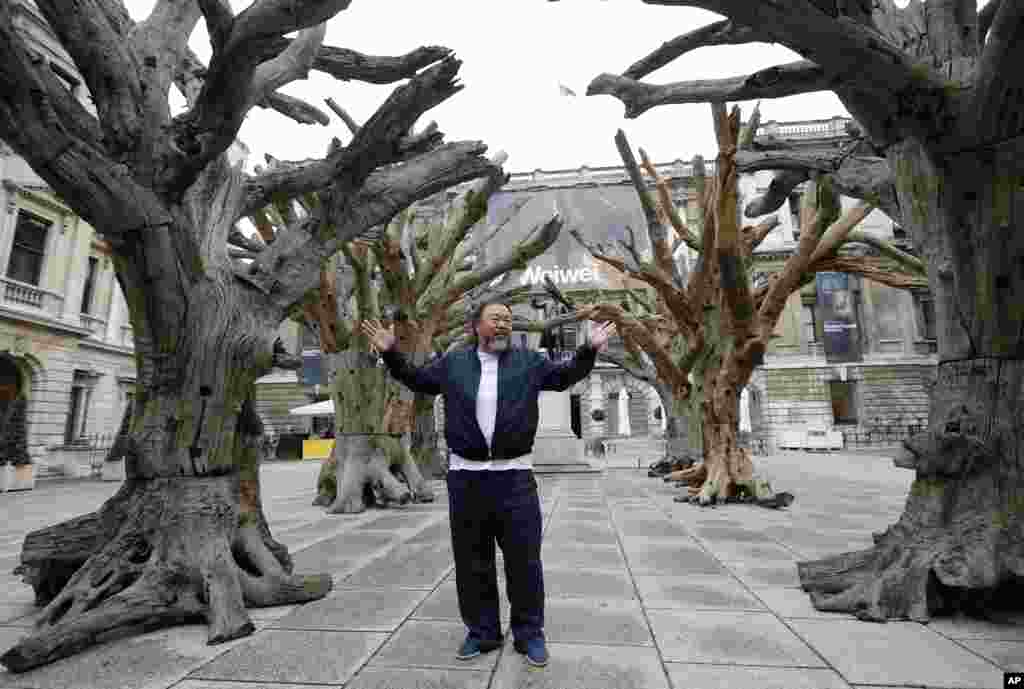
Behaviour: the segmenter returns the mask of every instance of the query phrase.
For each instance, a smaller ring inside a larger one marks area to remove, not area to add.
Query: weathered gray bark
[[[818,609],[853,612],[865,619],[907,618],[922,621],[939,612],[1017,604],[1024,567],[1024,528],[1021,511],[1024,401],[1024,310],[1024,203],[1021,186],[1022,101],[1024,46],[1024,3],[993,0],[980,10],[970,1],[894,3],[750,2],[743,0],[702,0],[684,3],[723,14],[735,27],[727,34],[737,39],[739,27],[770,27],[772,39],[805,56],[813,56],[815,68],[803,82],[806,91],[833,89],[863,128],[876,159],[857,164],[844,191],[882,204],[909,232],[927,268],[929,284],[935,298],[940,361],[927,432],[909,441],[897,464],[917,471],[900,521],[875,538],[875,548],[799,565],[802,584]],[[764,71],[739,79],[652,87],[611,80],[632,115],[661,101],[685,99],[684,91],[713,102],[738,92],[774,96],[800,90],[799,80],[783,68],[777,91]],[[769,208],[802,171],[834,169],[841,178],[843,163],[832,156],[800,165],[795,154],[771,153],[788,174],[756,208]],[[693,39],[669,54],[671,58],[706,42]],[[664,63],[657,55],[648,61],[654,68]]]
[[[414,394],[414,426],[410,441],[410,450],[419,468],[426,476],[441,477],[445,475],[447,468],[439,449],[439,436],[436,426],[436,419],[434,411],[434,397],[418,394]]]
[[[1024,478],[1021,473],[1024,448],[1024,315],[1019,307],[1024,293],[1024,194],[1019,184],[1007,179],[998,161],[965,154],[952,165],[939,164],[918,145],[909,141],[889,151],[906,224],[929,267],[930,282],[936,303],[940,361],[926,433],[910,440],[896,464],[917,472],[900,521],[875,536],[875,548],[798,565],[802,583],[818,609],[852,612],[869,621],[902,618],[925,621],[933,615],[962,610],[981,613],[1018,601],[1024,577]]]
[[[666,458],[672,460],[685,460],[692,459],[699,462],[702,452],[701,431],[699,419],[690,403],[696,393],[691,390],[691,397],[686,400],[677,400],[668,387],[655,381],[654,386],[659,395],[665,420]]]
[[[355,237],[373,240],[373,230],[415,201],[462,182],[502,173],[484,157],[482,142],[443,143],[436,126],[410,133],[420,116],[461,89],[455,80],[460,64],[443,48],[427,48],[393,60],[367,59],[357,66],[321,60],[325,21],[347,6],[347,0],[258,0],[236,16],[228,3],[157,1],[148,18],[137,25],[117,2],[35,3],[76,65],[96,107],[95,117],[26,46],[11,2],[0,4],[0,137],[28,162],[62,200],[107,237],[134,331],[139,395],[124,449],[127,479],[121,490],[96,513],[66,525],[77,538],[71,543],[61,524],[26,538],[23,572],[46,605],[33,632],[0,657],[0,662],[18,672],[64,657],[119,631],[177,623],[197,616],[207,620],[211,644],[252,632],[245,606],[303,602],[326,594],[330,578],[293,576],[287,551],[271,537],[261,509],[257,468],[260,425],[248,402],[254,381],[273,367],[296,364],[274,341],[278,326],[317,285],[322,264]],[[408,77],[345,145],[334,145],[322,160],[305,161],[251,176],[228,163],[227,154],[249,109],[260,103],[282,103],[275,90],[306,75],[316,65],[357,79],[374,72],[385,80]],[[271,245],[241,242],[252,263],[237,261],[238,221],[250,216],[262,234],[266,214],[281,214],[284,226]],[[213,46],[211,63],[205,70],[186,49],[189,35],[204,16]],[[189,107],[172,119],[166,97],[173,82],[181,86]],[[323,202],[298,215],[295,206],[322,192]]]

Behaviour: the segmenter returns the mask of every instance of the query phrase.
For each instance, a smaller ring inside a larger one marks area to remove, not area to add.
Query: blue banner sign
[[[815,275],[818,312],[823,324],[823,336],[826,361],[830,363],[857,362],[862,360],[862,355],[854,299],[850,276],[844,273],[834,272],[820,272]]]

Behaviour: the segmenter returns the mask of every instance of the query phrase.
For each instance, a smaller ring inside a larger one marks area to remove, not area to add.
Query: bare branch
[[[779,208],[787,201],[792,190],[809,178],[807,171],[803,169],[786,169],[778,172],[774,175],[766,193],[748,203],[744,210],[745,217],[754,218],[773,212]]]
[[[990,0],[987,4],[978,11],[978,35],[979,43],[984,44],[988,33],[992,25],[994,19],[1000,7],[1002,0]]]
[[[922,277],[926,275],[926,266],[922,260],[900,249],[891,243],[871,234],[860,232],[852,232],[846,236],[845,244],[859,243],[868,245],[879,251],[884,256],[896,261],[904,271]]]
[[[353,50],[329,46],[321,46],[312,65],[313,69],[330,75],[339,80],[345,81],[352,80],[376,84],[388,84],[413,77],[419,71],[451,55],[451,50],[442,46],[428,46],[420,47],[401,56],[370,56]],[[268,50],[280,52],[292,39],[280,37],[269,43]]]
[[[727,116],[724,103],[712,103],[712,113],[716,123],[719,152],[716,164],[717,205],[714,211],[717,230],[717,257],[724,307],[729,315],[733,333],[739,343],[749,338],[754,321],[754,306],[747,271],[743,268],[740,232],[737,208],[738,198],[737,179],[738,175],[733,158],[737,147],[740,125],[740,114],[737,106]]]
[[[315,286],[320,267],[327,258],[338,252],[343,244],[375,227],[385,224],[402,209],[439,191],[493,173],[493,165],[483,157],[486,147],[479,141],[450,143],[403,163],[382,168],[371,173],[344,206],[330,210],[331,216],[324,218],[329,209],[321,208],[305,222],[278,237],[254,265],[249,281],[261,285],[272,301],[286,311],[302,300],[303,295]]]
[[[657,370],[652,366],[638,366],[632,361],[621,355],[606,350],[598,354],[598,359],[606,361],[620,367],[633,377],[649,384],[654,385],[658,382]]]
[[[377,167],[404,159],[410,154],[406,133],[421,114],[461,90],[455,78],[460,62],[452,57],[419,74],[407,84],[397,87],[370,119],[358,131],[348,146],[334,152],[322,160],[293,165],[281,170],[272,170],[248,180],[245,202],[239,216],[247,215],[266,204],[272,196],[294,197],[305,193],[324,190],[343,175],[350,190],[358,187],[359,180]],[[441,135],[433,130],[419,145],[432,146]],[[334,194],[336,203],[344,203],[344,194]]]
[[[669,104],[718,102],[764,98],[776,98],[799,94],[834,89],[834,80],[818,64],[804,60],[760,70],[749,75],[725,79],[682,82],[660,85],[645,84],[626,77],[605,73],[595,78],[588,87],[587,95],[611,95],[623,102],[626,107],[625,117],[635,118],[652,108]]]
[[[656,266],[642,266],[635,270],[631,270],[624,259],[604,253],[600,245],[589,243],[576,228],[569,231],[574,238],[590,252],[595,258],[624,273],[629,273],[631,277],[650,284],[665,302],[680,328],[691,329],[697,327],[697,315],[695,309],[691,307],[692,301],[688,300],[681,289],[674,284],[671,277],[658,270]]]
[[[697,48],[710,46],[733,45],[770,40],[767,36],[750,27],[737,25],[730,20],[726,19],[700,28],[664,43],[657,50],[629,67],[621,76],[632,79],[639,80],[677,58]]]
[[[313,27],[327,20],[348,6],[350,0],[256,0],[238,16],[232,18],[230,7],[222,0],[200,0],[214,48],[213,55],[201,92],[189,111],[174,119],[170,139],[177,152],[177,159],[169,167],[162,184],[172,191],[185,189],[210,160],[224,152],[234,141],[245,115],[255,102],[251,89],[258,66],[277,55],[271,51],[275,40],[287,33]]]
[[[775,228],[779,225],[779,221],[776,216],[772,216],[753,227],[744,227],[742,231],[742,239],[744,246],[744,254],[749,257],[754,251]]]
[[[343,122],[350,131],[352,135],[358,134],[360,127],[346,110],[345,110],[331,98],[324,99],[328,106]]]
[[[971,104],[976,120],[976,135],[980,143],[991,143],[1022,134],[1023,129],[1019,121],[1021,91],[1024,87],[1024,73],[1019,66],[1024,63],[1024,3],[1017,0],[1004,0],[995,13],[975,76],[974,89]]]
[[[670,223],[677,234],[677,243],[672,246],[670,257],[674,254],[679,242],[684,243],[692,249],[700,252],[701,246],[700,241],[692,232],[680,215],[671,198],[671,192],[668,180],[660,175],[642,147],[640,151],[643,170],[654,180],[659,200],[659,210],[665,215],[665,219]]]
[[[563,219],[556,214],[535,232],[527,242],[512,249],[509,253],[490,264],[469,274],[458,277],[453,282],[436,301],[428,296],[423,303],[427,304],[434,303],[445,308],[458,299],[460,295],[479,285],[489,282],[497,277],[514,269],[525,269],[530,260],[543,253],[556,241],[564,223]]]
[[[177,82],[179,74],[183,74],[183,62],[187,62],[191,68],[192,60],[203,67],[188,48],[188,40],[202,15],[197,2],[181,2],[177,0],[157,0],[148,17],[137,24],[131,34],[131,44],[135,54],[146,56],[140,67],[144,80],[148,83],[147,96],[153,100],[148,109],[152,112],[161,112],[166,106],[166,96],[171,84]],[[188,98],[188,91],[182,87],[182,93]],[[195,96],[202,84],[197,83]]]
[[[819,243],[822,236],[839,213],[839,198],[828,177],[822,177],[813,184],[802,199],[800,237],[796,251],[786,262],[782,270],[775,279],[769,282],[768,290],[759,310],[758,318],[761,332],[771,332],[774,328],[790,294],[800,287],[802,276],[808,272],[811,257]]]
[[[265,108],[272,109],[285,116],[301,124],[317,124],[326,125],[330,123],[330,118],[321,110],[315,106],[294,96],[278,92],[274,92],[267,95],[260,100],[256,101],[255,105]]]
[[[862,201],[844,213],[842,217],[830,226],[824,233],[809,260],[811,264],[825,258],[843,244],[854,227],[860,223],[874,208],[870,203]]]
[[[627,340],[647,354],[656,370],[658,379],[667,384],[682,397],[686,396],[690,388],[688,378],[689,370],[682,368],[674,361],[670,352],[658,339],[654,325],[658,319],[639,320],[615,304],[602,303],[582,310],[590,320],[614,322],[622,338]]]
[[[140,76],[138,72],[138,60],[125,36],[132,26],[123,22],[123,6],[113,0],[83,0],[72,5],[56,0],[37,0],[36,4],[76,64],[95,102],[105,140],[105,148],[110,151],[121,151],[130,149],[144,126],[140,105],[145,101]]]
[[[228,235],[228,242],[247,251],[254,253],[258,253],[264,250],[267,245],[261,242],[250,238],[245,235],[236,227]]]
[[[297,38],[283,51],[274,58],[259,65],[255,70],[250,87],[250,102],[255,103],[287,84],[297,80],[306,78],[326,33],[326,24],[322,23],[313,27],[300,31]]]
[[[893,219],[899,221],[902,217],[895,189],[895,181],[890,167],[885,158],[845,154],[841,151],[822,149],[803,150],[787,148],[764,151],[752,151],[742,150],[736,153],[737,168],[742,172],[752,172],[762,170],[781,170],[790,172],[779,176],[778,181],[771,186],[767,195],[749,205],[745,213],[749,217],[757,217],[761,214],[775,210],[785,201],[790,191],[798,184],[806,180],[810,171],[829,174],[837,191],[844,195],[868,201],[880,208]]]
[[[928,282],[924,276],[893,270],[892,264],[877,257],[865,256],[834,256],[816,262],[808,267],[811,273],[827,271],[839,272],[858,275],[873,281],[896,289],[911,290],[928,289]]]

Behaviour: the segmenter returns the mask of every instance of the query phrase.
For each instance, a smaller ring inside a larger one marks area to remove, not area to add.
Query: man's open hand
[[[609,339],[615,334],[616,328],[615,324],[609,321],[595,326],[591,324],[589,340],[592,346],[599,352],[603,351],[607,346]]]
[[[383,328],[380,322],[376,320],[366,320],[361,323],[361,330],[368,338],[375,349],[380,352],[389,351],[394,345],[396,338],[393,325],[387,329]]]

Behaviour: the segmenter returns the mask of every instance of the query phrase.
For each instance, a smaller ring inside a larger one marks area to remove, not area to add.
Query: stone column
[[[624,383],[619,392],[618,404],[619,426],[619,435],[628,437],[632,435],[629,413],[629,391]]]

